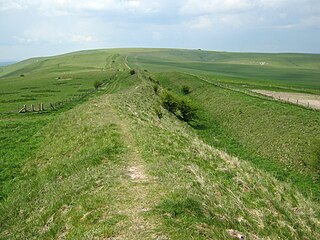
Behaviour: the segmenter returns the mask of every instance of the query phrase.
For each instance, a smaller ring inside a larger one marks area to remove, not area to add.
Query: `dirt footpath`
[[[302,93],[284,92],[277,92],[273,91],[261,90],[254,89],[253,92],[261,94],[267,96],[271,97],[276,100],[279,100],[289,102],[300,105],[320,110],[320,95],[315,95]]]

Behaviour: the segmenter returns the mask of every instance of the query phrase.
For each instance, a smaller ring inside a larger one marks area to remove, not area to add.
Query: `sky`
[[[144,47],[202,49],[224,51],[249,52],[293,52],[320,53],[320,0],[156,0],[13,0],[0,0],[0,61],[15,61],[37,56],[43,56],[54,55],[79,50],[105,48],[132,47]]]

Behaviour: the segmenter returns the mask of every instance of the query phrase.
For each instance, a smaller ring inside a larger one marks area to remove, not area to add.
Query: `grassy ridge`
[[[293,106],[256,98],[240,93],[220,88],[202,81],[197,77],[179,73],[154,73],[136,69],[136,74],[130,75],[125,63],[127,54],[130,67],[135,66],[134,55],[146,54],[154,55],[169,50],[143,49],[81,52],[60,56],[45,62],[41,67],[30,70],[30,75],[38,74],[45,78],[50,75],[50,67],[61,61],[73,73],[90,80],[88,69],[105,65],[104,75],[117,74],[109,82],[98,90],[88,101],[80,102],[71,109],[38,115],[0,115],[1,153],[0,161],[5,167],[2,182],[3,190],[0,205],[0,239],[77,239],[81,238],[92,239],[116,238],[121,239],[227,239],[242,235],[249,239],[279,238],[286,239],[316,239],[320,238],[319,225],[320,208],[318,203],[301,194],[294,182],[281,181],[264,169],[246,160],[256,154],[265,156],[267,161],[274,160],[291,166],[294,170],[303,172],[303,176],[315,174],[313,166],[312,138],[318,130],[318,113]],[[161,107],[161,85],[155,93],[154,82],[149,80],[150,75],[164,86],[180,93],[182,83],[191,86],[191,92],[187,97],[199,104],[201,121],[194,129]],[[280,134],[286,144],[277,150],[272,142]],[[291,140],[297,136],[304,146],[302,150]],[[176,50],[182,59],[193,52]],[[225,148],[239,159],[213,147]],[[61,86],[61,96],[70,90]],[[1,78],[0,83],[15,76]],[[313,187],[312,183],[307,182],[304,186]],[[22,82],[13,86],[14,91]],[[284,159],[272,159],[282,155]],[[89,63],[86,69],[86,55]],[[74,62],[78,57],[83,60]],[[278,165],[277,171],[284,166]],[[310,137],[310,142],[303,142]]]
[[[201,239],[217,238],[222,239],[230,239],[230,230],[235,230],[240,232],[250,239],[261,238],[306,238],[315,239],[319,233],[315,216],[306,215],[298,220],[292,210],[295,206],[305,214],[309,214],[304,209],[304,197],[296,192],[292,186],[279,181],[263,171],[258,170],[251,164],[230,156],[209,146],[199,139],[188,125],[180,122],[171,114],[162,109],[163,116],[160,120],[156,113],[155,109],[161,106],[160,99],[153,91],[152,85],[145,84],[123,96],[114,98],[113,103],[127,119],[131,120],[131,128],[150,173],[156,181],[162,185],[161,199],[149,215],[162,215],[162,221],[158,228],[167,234],[170,239],[182,239],[186,238]],[[304,230],[310,227],[314,230]]]

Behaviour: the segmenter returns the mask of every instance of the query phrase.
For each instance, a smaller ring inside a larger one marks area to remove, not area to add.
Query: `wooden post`
[[[27,111],[26,105],[25,104],[21,110],[20,108],[18,112],[20,113],[23,113]]]
[[[40,109],[42,109],[39,111],[44,111],[44,107],[42,102],[40,105]]]
[[[298,98],[297,100],[297,105],[298,103]]]
[[[308,101],[308,103],[308,109],[310,106]]]
[[[34,105],[32,103],[30,107],[31,107],[31,112],[34,112]]]

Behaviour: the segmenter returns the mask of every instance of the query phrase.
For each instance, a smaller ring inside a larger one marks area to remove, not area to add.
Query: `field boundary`
[[[107,79],[103,80],[102,84],[98,88],[94,88],[89,90],[82,94],[75,95],[71,97],[64,100],[53,102],[45,103],[41,102],[41,101],[36,104],[24,104],[18,105],[17,109],[15,110],[4,112],[0,112],[0,115],[14,114],[19,113],[32,113],[47,112],[57,110],[62,108],[72,103],[74,103],[83,99],[93,94],[99,90],[99,88],[106,86],[109,82],[117,76],[117,74],[113,75]],[[36,106],[39,106],[37,111]]]
[[[209,80],[202,77],[202,76],[185,72],[182,72],[185,74],[196,77],[202,81],[206,82],[215,86],[221,88],[232,91],[241,93],[254,97],[261,99],[272,101],[279,102],[296,106],[306,109],[314,111],[320,111],[320,109],[314,108],[310,106],[304,105],[290,101],[286,101],[285,99],[278,99],[262,94],[252,91],[248,91],[232,88],[225,85],[224,85],[210,81]]]

